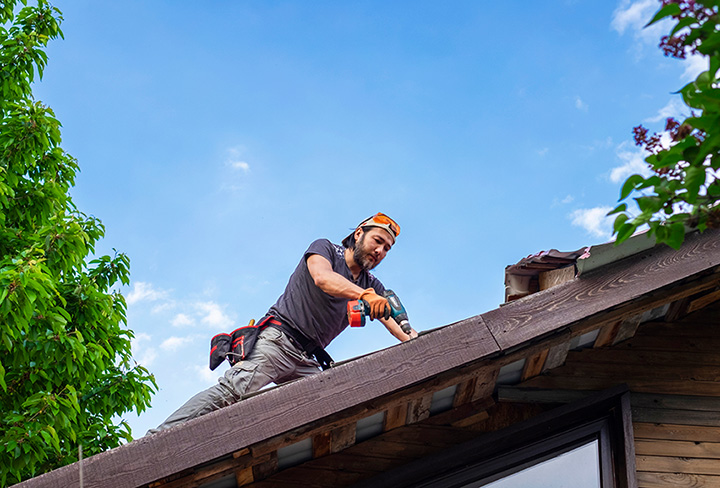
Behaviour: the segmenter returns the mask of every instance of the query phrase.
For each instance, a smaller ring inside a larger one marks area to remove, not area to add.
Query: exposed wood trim
[[[588,390],[547,389],[529,388],[518,386],[500,386],[497,393],[498,401],[503,402],[538,403],[570,403],[582,399],[597,392]]]
[[[633,337],[637,331],[640,324],[641,315],[635,315],[637,316],[626,318],[628,319],[623,320],[619,329],[616,333],[612,343],[614,345]]]
[[[624,321],[616,321],[605,325],[600,328],[598,335],[593,345],[594,348],[600,348],[608,346],[613,344],[623,322]]]
[[[574,279],[576,274],[576,269],[574,264],[572,264],[567,266],[547,271],[540,272],[538,278],[540,291],[545,290]]]
[[[720,428],[716,427],[708,427],[687,425],[667,424],[661,424],[634,422],[634,434],[636,439],[657,439],[687,441],[700,442],[717,442],[720,437]]]
[[[345,449],[355,444],[356,438],[356,424],[353,422],[332,430],[331,435],[331,452],[336,453]]]
[[[235,471],[236,479],[236,484],[240,487],[254,482],[253,470],[252,467],[246,467],[248,468],[239,469]]]
[[[407,423],[410,424],[426,419],[430,416],[430,408],[432,400],[432,394],[428,394],[412,400],[408,403]]]
[[[543,372],[560,366],[564,364],[569,351],[570,341],[565,341],[551,347],[543,368]]]
[[[639,455],[637,458],[637,467],[638,471],[666,472],[667,473],[682,473],[720,476],[720,462],[716,459],[706,459],[660,456],[645,456]]]
[[[521,381],[523,381],[540,374],[543,370],[545,363],[550,351],[549,349],[545,349],[528,357],[525,362],[521,376]]]
[[[386,412],[383,429],[385,432],[405,425],[407,421],[408,404],[404,402],[397,405],[391,406]]]
[[[720,486],[720,476],[697,475],[684,473],[637,472],[637,477],[640,488],[679,488],[683,487],[692,488],[715,488]]]
[[[478,401],[467,403],[442,413],[433,416],[423,420],[423,424],[428,425],[451,425],[456,426],[465,425],[468,418],[472,417],[477,418],[479,414],[485,413],[487,409],[496,403],[490,396],[486,398]],[[480,419],[468,423],[474,423]]]
[[[718,290],[707,294],[690,302],[687,310],[687,314],[692,313],[720,300],[720,290]]]
[[[690,301],[690,297],[685,297],[678,300],[673,301],[670,305],[665,315],[664,320],[666,322],[674,322],[679,320],[683,318],[687,313],[688,308]]]
[[[313,436],[312,440],[313,458],[316,458],[328,455],[332,452],[332,433],[329,431],[325,432],[322,432]]]

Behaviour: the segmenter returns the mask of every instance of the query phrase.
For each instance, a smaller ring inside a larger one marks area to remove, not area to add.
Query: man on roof
[[[370,271],[384,259],[400,232],[400,226],[385,214],[377,213],[360,223],[355,230],[338,245],[322,238],[311,243],[291,276],[284,292],[256,327],[259,336],[245,358],[234,363],[219,380],[217,384],[194,396],[155,429],[151,429],[148,433],[157,432],[239,401],[244,395],[255,391],[272,382],[277,384],[316,373],[333,363],[324,348],[348,326],[347,305],[349,301],[363,299],[370,307],[370,318],[380,320],[390,333],[402,342],[417,337],[417,332],[411,329],[409,334],[405,333],[392,317],[386,318],[387,299],[383,297],[386,288]]]

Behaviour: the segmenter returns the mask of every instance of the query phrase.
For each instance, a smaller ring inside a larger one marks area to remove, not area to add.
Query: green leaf
[[[627,205],[626,203],[622,203],[606,214],[608,216],[621,212],[623,212],[627,210]]]
[[[671,247],[677,250],[681,247],[685,237],[685,228],[683,223],[678,222],[673,224],[669,227],[669,231],[668,236],[665,242]]]
[[[650,21],[643,27],[647,27],[669,16],[680,15],[682,12],[679,5],[672,3],[660,9]]]
[[[622,188],[619,200],[624,200],[635,188],[638,185],[645,181],[645,180],[641,175],[635,174],[629,177],[625,182]]]

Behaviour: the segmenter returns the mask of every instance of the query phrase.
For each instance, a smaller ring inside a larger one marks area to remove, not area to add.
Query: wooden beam
[[[460,421],[464,426],[463,420],[469,417],[475,416],[479,413],[484,412],[496,403],[491,396],[478,401],[467,403],[423,420],[423,424],[428,425],[452,425],[457,426]]]
[[[521,378],[521,382],[535,376],[539,375],[543,370],[544,365],[550,351],[549,349],[544,349],[539,352],[528,357],[525,363],[522,373]]]
[[[474,402],[490,396],[493,392],[495,388],[497,377],[499,373],[499,367],[494,368],[480,370],[478,374],[471,377],[460,383],[456,392],[453,402],[453,407],[457,407],[466,403]]]
[[[718,290],[707,294],[690,302],[687,311],[688,314],[692,313],[720,300],[720,290]]]
[[[328,455],[332,452],[331,448],[332,444],[332,435],[330,431],[322,432],[313,436],[312,438],[313,458],[316,458]]]
[[[614,345],[629,339],[633,337],[636,333],[638,329],[642,315],[640,314],[625,319],[622,321],[620,327],[616,333],[612,343]]]
[[[674,457],[660,456],[648,456],[640,455],[636,458],[638,471],[646,471],[672,473],[682,473],[720,476],[720,462],[716,459],[705,459]]]
[[[673,441],[653,439],[646,440],[638,439],[635,444],[636,452],[639,455],[669,456],[680,457],[713,459],[720,460],[720,442]]]
[[[640,488],[715,488],[720,486],[720,476],[711,476],[682,473],[637,472],[637,478]]]
[[[552,390],[532,388],[528,388],[517,386],[500,386],[497,393],[498,401],[503,402],[526,403],[548,403],[553,404],[574,402],[593,394],[597,392],[589,390],[576,390],[558,389]]]
[[[410,424],[426,419],[430,416],[430,407],[432,400],[432,394],[428,394],[410,401],[408,405],[407,423]]]
[[[710,427],[690,425],[666,424],[659,424],[638,422],[633,423],[635,439],[655,439],[685,441],[700,442],[717,442],[720,437],[720,427]]]
[[[685,297],[678,300],[673,301],[670,305],[665,315],[664,320],[666,322],[674,322],[683,318],[687,313],[687,312],[691,297]]]
[[[540,290],[542,291],[572,280],[575,278],[576,272],[575,265],[570,265],[565,267],[541,272],[538,277]]]
[[[331,433],[331,452],[336,453],[341,451],[350,446],[354,445],[356,440],[356,423],[352,422],[335,429]]]
[[[405,425],[407,421],[408,403],[404,402],[390,407],[386,412],[383,428],[383,431],[388,431]]]
[[[556,344],[549,349],[549,353],[547,358],[543,367],[543,372],[553,369],[560,366],[564,364],[569,351],[570,341],[563,341],[562,343]]]
[[[598,335],[593,345],[593,348],[600,348],[612,345],[613,344],[623,322],[624,321],[618,320],[605,325],[600,328]]]

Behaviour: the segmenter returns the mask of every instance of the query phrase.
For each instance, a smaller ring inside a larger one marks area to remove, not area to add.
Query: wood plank
[[[575,265],[573,264],[564,267],[541,272],[538,277],[539,287],[541,291],[572,280],[575,278],[576,272]]]
[[[639,314],[622,320],[621,325],[615,336],[613,340],[613,345],[624,341],[633,337],[638,329],[643,314]]]
[[[714,413],[720,417],[720,398],[716,397],[685,396],[683,395],[671,395],[632,393],[631,396],[633,407],[642,408],[671,409],[678,410],[701,411],[710,413]]]
[[[703,442],[717,442],[720,437],[720,428],[689,425],[667,424],[661,424],[634,422],[633,424],[634,434],[636,439],[653,439],[682,441]]]
[[[594,348],[600,348],[605,347],[611,345],[615,343],[615,339],[624,321],[618,320],[601,327],[597,337],[593,345]]]
[[[328,455],[332,452],[332,434],[330,431],[326,431],[313,436],[312,440],[313,458],[316,458]]]
[[[430,416],[430,408],[432,400],[432,394],[428,395],[425,395],[410,401],[408,405],[407,422],[409,424],[424,420]]]
[[[720,265],[720,231],[714,229],[710,235],[689,235],[683,247],[678,252],[666,246],[657,246],[647,251],[603,267],[574,280],[511,303],[482,315],[483,319],[502,349],[507,350],[533,339],[540,337],[564,325],[569,325],[594,316],[605,321],[609,319],[622,319],[656,307],[670,301],[713,287],[714,283],[692,283],[682,286],[683,280],[697,278],[708,269]],[[632,302],[632,311],[623,308]]]
[[[565,363],[569,351],[570,345],[570,341],[565,341],[567,342],[562,342],[553,346],[549,349],[549,353],[543,368],[543,372],[561,366]]]
[[[665,315],[664,320],[666,322],[675,322],[681,319],[686,316],[691,297],[686,297],[679,300],[676,300],[671,303]]]
[[[539,375],[543,370],[544,365],[547,358],[549,354],[549,349],[545,349],[537,353],[528,357],[523,368],[521,377],[521,381],[527,380],[529,378]]]
[[[661,409],[649,408],[643,408],[633,407],[632,410],[633,419],[639,422],[652,423],[663,423],[708,426],[720,427],[720,413],[716,411],[714,412],[660,408]]]
[[[689,304],[687,312],[689,314],[706,307],[720,300],[720,290],[716,290],[718,291],[711,292],[701,297],[694,300]]]
[[[608,377],[588,378],[577,376],[539,376],[526,381],[522,386],[533,388],[556,389],[600,390],[612,387],[620,383],[626,383],[633,392],[691,395],[700,396],[720,396],[720,383],[705,381],[670,380],[663,378],[612,378]]]
[[[331,452],[336,453],[345,449],[355,444],[356,436],[356,423],[353,422],[334,429],[331,431]]]
[[[236,471],[236,483],[238,487],[244,486],[254,482],[254,479],[252,467],[248,467],[246,468],[240,469]]]
[[[713,459],[720,460],[720,442],[705,442],[675,441],[652,439],[636,439],[635,446],[637,455],[663,456]]]
[[[434,415],[422,421],[426,425],[456,425],[459,421],[461,425],[465,425],[462,421],[470,417],[474,417],[483,412],[484,412],[496,403],[491,396],[487,398],[473,402],[463,404],[450,410]]]
[[[384,431],[388,431],[405,425],[407,421],[408,403],[404,402],[397,405],[391,406],[386,412],[383,428]]]
[[[626,364],[629,368],[636,365],[649,364],[672,364],[682,367],[686,365],[695,365],[720,366],[720,354],[707,352],[697,352],[689,353],[684,351],[664,350],[652,350],[629,348],[614,348],[594,351],[590,354],[586,351],[571,351],[568,355],[567,363],[590,362],[601,368],[606,364]]]
[[[575,402],[592,394],[596,391],[582,390],[562,390],[558,389],[552,390],[514,386],[499,386],[497,396],[499,402],[534,403],[540,403],[561,404]]]
[[[681,473],[667,473],[637,472],[638,488],[716,488],[720,486],[720,476],[713,476],[697,475]]]
[[[673,457],[659,456],[651,456],[637,455],[636,459],[638,471],[646,471],[672,473],[681,473],[707,475],[712,475],[716,476],[720,475],[720,463],[715,459],[704,459]]]
[[[253,476],[255,480],[260,480],[264,479],[277,472],[278,472],[278,461],[277,452],[269,453],[269,459],[261,463],[253,465]]]
[[[666,364],[634,364],[632,368],[628,368],[626,364],[604,363],[601,367],[589,360],[584,361],[578,360],[577,362],[567,363],[564,367],[548,372],[545,376],[571,376],[613,378],[623,380],[632,378],[643,379],[652,379],[681,380],[703,382],[720,382],[720,368],[701,364],[670,365]],[[593,354],[587,354],[588,359]],[[592,353],[591,349],[586,351]]]

